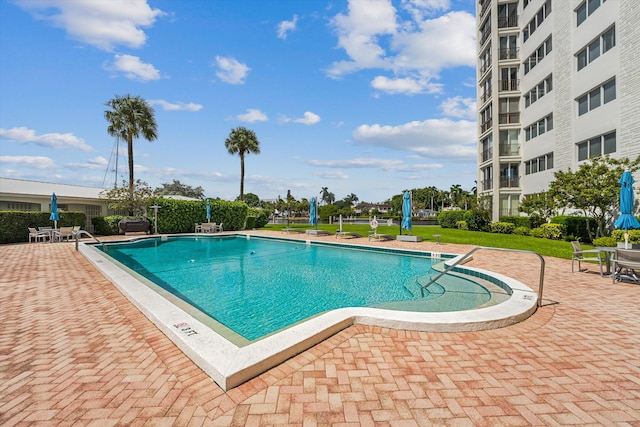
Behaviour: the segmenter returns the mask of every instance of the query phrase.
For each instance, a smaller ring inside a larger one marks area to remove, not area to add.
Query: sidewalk
[[[342,425],[410,426],[429,425],[585,425],[640,426],[640,286],[627,283],[612,283],[596,274],[597,266],[586,273],[571,273],[571,261],[547,258],[543,306],[526,322],[498,330],[461,333],[412,332],[364,326],[350,327],[325,341],[229,392],[225,393],[163,335],[74,249],[74,243],[0,245],[0,425],[179,425]],[[480,251],[471,264],[510,275],[537,290],[539,263],[535,257]],[[391,241],[370,244],[463,253],[470,247]],[[348,243],[367,244],[366,238]],[[317,238],[336,242],[334,236]]]

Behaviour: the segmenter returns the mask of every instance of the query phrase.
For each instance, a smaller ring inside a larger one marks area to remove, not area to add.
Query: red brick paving
[[[547,258],[543,308],[523,323],[497,330],[460,333],[436,333],[395,330],[358,325],[349,328],[254,379],[225,393],[182,353],[68,243],[0,245],[0,426],[46,425],[219,426],[267,425],[404,426],[445,425],[465,426],[546,425],[640,426],[640,285],[612,283],[593,272],[571,274],[570,261]],[[539,265],[533,256],[480,251],[472,263],[481,267],[493,264],[495,271],[514,276],[537,290]],[[408,243],[406,247],[461,253],[470,247]]]

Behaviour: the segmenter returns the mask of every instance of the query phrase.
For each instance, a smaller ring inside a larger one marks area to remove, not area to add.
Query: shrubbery
[[[439,212],[437,217],[439,225],[443,228],[457,228],[457,221],[464,221],[464,215],[465,211],[457,210],[453,210],[449,211],[443,211]]]
[[[617,245],[617,240],[613,237],[599,237],[601,238],[594,239],[593,244],[594,246],[607,247],[616,247]]]
[[[587,218],[583,216],[556,216],[551,219],[551,223],[559,224],[562,225],[565,234],[570,237],[571,240],[579,240],[585,242],[591,241],[587,227]],[[595,235],[597,226],[595,219],[590,219],[589,225],[592,231],[593,235]]]
[[[509,222],[496,222],[491,224],[491,232],[495,233],[508,234],[512,234],[516,228],[514,224]]]
[[[513,234],[518,235],[527,236],[531,235],[530,234],[531,229],[527,227],[518,226],[520,227],[515,227],[514,231],[513,229]]]
[[[469,230],[469,228],[468,224],[465,220],[461,220],[456,222],[456,228],[460,229],[461,230]]]
[[[51,212],[35,212],[13,211],[0,211],[0,244],[11,243],[28,242],[29,238],[29,227],[54,227],[54,222],[49,219]],[[57,227],[64,227],[78,225],[84,227],[87,215],[83,212],[66,212],[59,212],[60,219],[57,223]]]
[[[629,243],[640,243],[640,230],[629,230],[629,235],[628,239]],[[625,230],[624,230],[617,229],[612,232],[612,236],[611,237],[620,242],[625,240],[624,233],[625,235]]]
[[[478,209],[473,209],[465,211],[464,216],[464,220],[467,222],[469,230],[476,231],[488,231],[490,227],[491,222],[490,218],[490,214],[488,210]]]
[[[542,229],[543,233],[543,237],[546,238],[556,240],[562,240],[564,232],[564,227],[560,224],[548,223],[546,224],[542,224],[540,228]]]

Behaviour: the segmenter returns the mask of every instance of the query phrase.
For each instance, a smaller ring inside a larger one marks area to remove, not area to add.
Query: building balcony
[[[498,17],[498,28],[500,29],[504,28],[517,27],[518,25],[518,17],[519,16],[515,15],[514,16],[502,17]]]
[[[491,99],[492,95],[491,88],[489,88],[485,93],[480,96],[480,104],[483,104],[490,99]]]
[[[480,45],[482,45],[490,38],[491,34],[491,27],[489,26],[486,30],[481,33],[480,41]]]
[[[513,112],[511,113],[500,113],[499,116],[499,124],[519,124],[520,122],[520,112]]]
[[[520,145],[518,144],[500,144],[499,147],[499,155],[502,156],[519,156],[520,154]]]
[[[500,80],[499,83],[499,91],[515,91],[519,90],[519,79],[510,79],[508,80]]]
[[[485,0],[480,2],[481,9],[480,13],[480,17],[484,17],[484,16],[488,10],[489,10],[491,5],[491,1],[489,0]]]
[[[518,59],[519,52],[519,48],[517,47],[514,47],[510,48],[502,48],[498,50],[499,54],[499,60],[511,60]]]
[[[483,150],[481,154],[481,162],[485,162],[491,160],[493,157],[493,150],[492,148],[488,148],[490,149]]]
[[[491,57],[489,57],[485,63],[479,68],[479,74],[482,75],[491,68]]]
[[[519,186],[519,177],[514,177],[510,178],[506,177],[502,177],[501,176],[499,186],[500,184],[500,188],[518,188]]]
[[[487,180],[485,180],[481,181],[482,189],[482,191],[486,191],[494,189],[493,188],[493,180],[489,179]]]
[[[481,129],[481,133],[483,133],[490,129],[493,126],[492,119],[490,119],[482,123],[480,129]]]

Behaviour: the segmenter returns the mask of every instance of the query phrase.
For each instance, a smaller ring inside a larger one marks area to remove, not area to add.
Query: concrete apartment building
[[[476,7],[478,38],[477,59],[478,159],[478,194],[491,196],[493,221],[508,215],[517,215],[521,198],[526,195],[545,191],[558,170],[576,170],[583,161],[600,154],[608,154],[616,158],[634,158],[640,154],[640,24],[640,0],[478,0]]]

